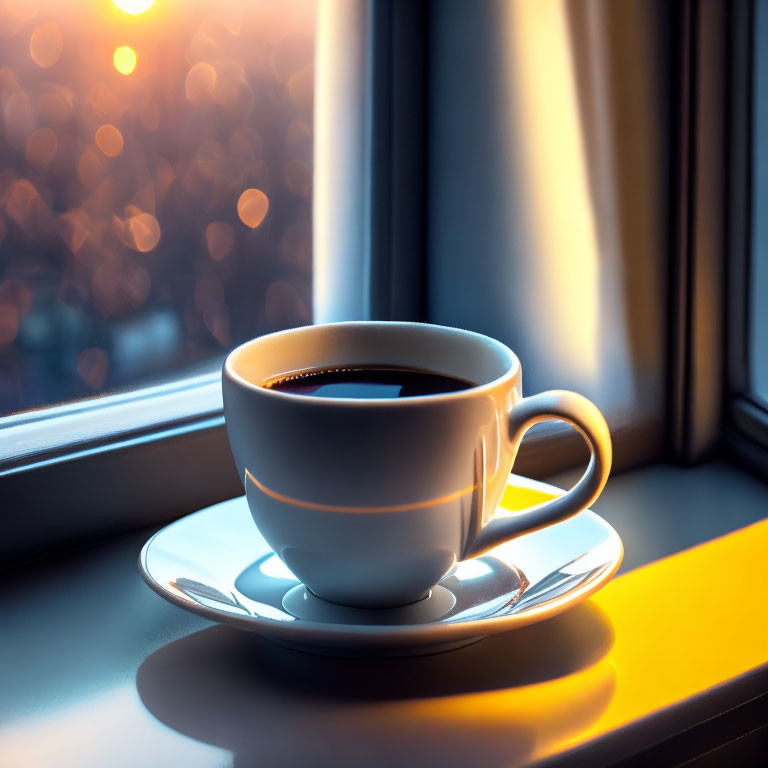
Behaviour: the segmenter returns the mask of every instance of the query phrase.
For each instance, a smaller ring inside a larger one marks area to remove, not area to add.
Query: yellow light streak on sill
[[[684,700],[765,664],[768,660],[768,570],[765,566],[765,553],[768,547],[768,524],[766,520],[630,572],[618,578],[592,599],[612,620],[615,632],[615,643],[610,655],[619,683],[609,705],[601,716],[577,738],[581,743]]]
[[[484,740],[488,750],[501,749],[504,741],[509,766],[525,764],[564,752],[672,706],[765,664],[768,660],[768,570],[764,565],[768,542],[768,520],[650,564],[616,578],[584,605],[607,624],[594,620],[595,643],[612,628],[614,636],[610,649],[596,662],[572,673],[531,684],[465,694],[419,699],[386,707],[392,721],[460,730],[466,739]],[[516,488],[502,502],[512,509],[542,500],[523,490],[523,498],[516,498]],[[562,652],[568,655],[567,637],[549,636],[546,623],[537,627],[542,642],[563,642]],[[517,752],[515,734],[525,734],[524,750]],[[536,664],[534,659],[511,659],[510,664]],[[578,618],[580,628],[584,623],[586,613]],[[514,637],[509,637],[510,648],[514,648]]]

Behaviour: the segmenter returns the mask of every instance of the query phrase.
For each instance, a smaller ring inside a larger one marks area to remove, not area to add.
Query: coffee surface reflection
[[[455,392],[474,387],[473,383],[436,372],[425,370],[370,365],[326,368],[317,368],[291,372],[272,377],[262,383],[262,387],[279,391],[316,397],[337,398],[372,399],[377,398],[393,399]]]

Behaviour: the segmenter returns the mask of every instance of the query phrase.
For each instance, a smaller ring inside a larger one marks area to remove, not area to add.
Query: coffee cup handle
[[[511,515],[495,516],[477,532],[464,557],[475,557],[508,540],[566,519],[585,509],[597,499],[607,481],[612,459],[612,447],[609,429],[603,416],[594,404],[583,396],[568,391],[552,390],[524,398],[513,405],[508,422],[509,436],[515,456],[526,431],[535,424],[549,420],[565,420],[581,433],[590,447],[591,457],[585,472],[573,488],[563,495]]]

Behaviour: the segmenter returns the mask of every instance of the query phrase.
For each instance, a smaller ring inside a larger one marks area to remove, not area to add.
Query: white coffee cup
[[[313,594],[336,603],[369,607],[399,606],[417,600],[456,564],[521,534],[564,520],[589,506],[600,494],[610,470],[612,450],[608,426],[597,408],[584,397],[568,391],[551,391],[522,398],[521,366],[513,351],[498,341],[473,332],[435,325],[395,322],[352,322],[309,326],[266,335],[243,344],[229,354],[223,368],[224,409],[229,439],[254,521],[268,544]],[[566,419],[582,433],[592,451],[589,465],[579,482],[567,494],[512,515],[495,514],[522,437],[533,424],[549,419]],[[476,383],[470,388],[454,392],[396,399],[325,398],[261,387],[263,381],[298,370],[373,364],[427,370]]]

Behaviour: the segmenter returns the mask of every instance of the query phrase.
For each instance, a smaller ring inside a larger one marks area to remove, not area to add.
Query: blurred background
[[[231,347],[260,333],[311,322],[314,48],[316,9],[313,0],[244,3],[237,0],[81,0],[4,0],[0,10],[0,416],[40,406],[216,368]]]

